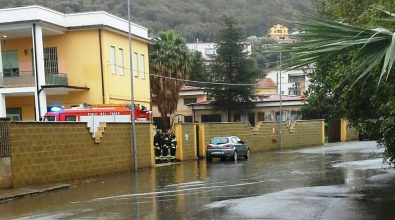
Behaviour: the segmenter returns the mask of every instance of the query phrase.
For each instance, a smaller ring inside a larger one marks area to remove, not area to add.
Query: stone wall
[[[0,189],[3,189],[12,187],[12,183],[11,166],[11,161],[10,157],[0,157]]]
[[[15,187],[32,184],[40,184],[71,180],[84,178],[92,176],[124,171],[132,169],[133,162],[132,158],[131,125],[127,123],[107,123],[99,144],[95,142],[88,130],[85,123],[40,123],[34,122],[28,123],[24,122],[22,123],[10,123],[11,147],[11,155],[13,186]],[[153,166],[154,162],[153,154],[151,145],[152,141],[152,125],[148,124],[136,124],[138,151],[138,166],[141,168]]]
[[[206,145],[210,139],[216,136],[225,136],[234,135],[239,137],[247,143],[250,148],[251,152],[256,152],[278,150],[279,148],[279,133],[278,135],[279,128],[277,123],[265,122],[259,122],[256,127],[252,127],[247,123],[207,123],[199,125],[200,133],[200,156],[205,156]],[[310,121],[297,121],[291,134],[286,126],[287,125],[282,125],[283,134],[282,137],[282,149],[291,149],[304,147],[324,145],[324,122],[321,120],[312,120]]]

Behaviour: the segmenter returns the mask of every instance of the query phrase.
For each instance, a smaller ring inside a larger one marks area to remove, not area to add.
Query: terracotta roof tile
[[[259,89],[276,88],[276,86],[273,80],[269,78],[263,78],[265,79],[261,79],[257,80],[256,84],[256,88]]]

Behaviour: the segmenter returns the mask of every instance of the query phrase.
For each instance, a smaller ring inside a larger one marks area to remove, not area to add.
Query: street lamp
[[[132,128],[132,135],[133,155],[133,162],[134,170],[136,173],[138,168],[137,159],[137,147],[136,134],[135,113],[134,92],[134,78],[132,62],[132,54],[131,33],[131,15],[130,4],[130,0],[128,0],[128,39],[129,49],[130,69],[130,74],[131,80],[130,78],[131,84],[131,100]]]

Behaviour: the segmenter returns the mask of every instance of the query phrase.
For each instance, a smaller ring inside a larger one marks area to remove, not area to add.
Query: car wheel
[[[237,151],[234,151],[233,158],[234,161],[237,161],[238,157]]]
[[[214,159],[211,157],[207,157],[206,160],[210,162]]]
[[[247,159],[250,157],[250,150],[248,150],[246,156],[245,154],[244,158]]]

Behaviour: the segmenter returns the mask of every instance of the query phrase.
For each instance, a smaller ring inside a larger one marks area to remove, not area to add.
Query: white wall
[[[294,87],[294,83],[289,83],[289,77],[293,75],[301,75],[305,74],[305,71],[313,71],[310,69],[306,70],[296,69],[298,70],[282,71],[281,74],[282,78],[281,81],[281,90],[283,91],[283,95],[289,95],[289,91]],[[278,70],[274,70],[274,71],[269,72],[266,77],[269,78],[270,78],[274,81],[277,86],[277,94],[280,94],[280,87],[278,83],[279,83],[279,75],[280,75]],[[305,89],[307,90],[310,83],[309,84],[309,79],[306,75],[305,78]]]

